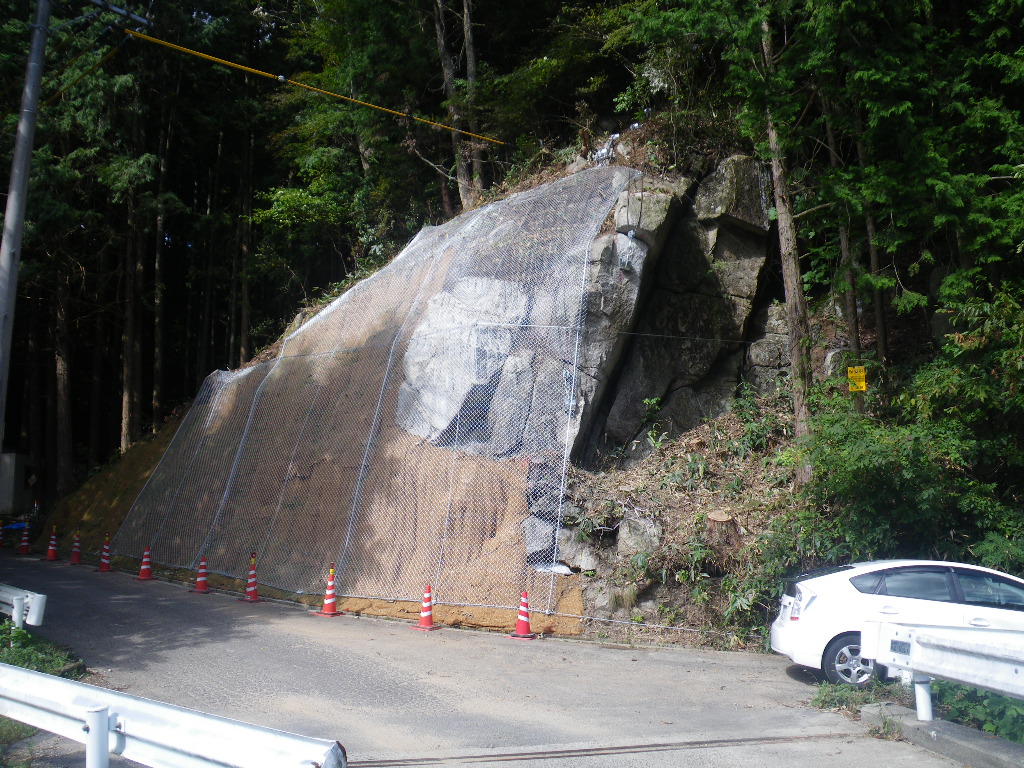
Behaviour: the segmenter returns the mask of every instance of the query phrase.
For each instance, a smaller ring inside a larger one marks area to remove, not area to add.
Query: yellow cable
[[[60,89],[43,102],[40,106],[48,106],[66,91],[75,85],[98,68],[120,51],[119,47],[114,47],[97,62],[69,83]]]
[[[385,112],[397,116],[410,119],[436,127],[497,144],[502,146],[505,142],[459,129],[411,115],[376,105],[285,78],[283,75],[276,75],[225,60],[136,32],[125,28],[126,33],[140,39],[159,44],[178,51],[199,57],[227,67],[236,69],[329,96],[362,106]]]

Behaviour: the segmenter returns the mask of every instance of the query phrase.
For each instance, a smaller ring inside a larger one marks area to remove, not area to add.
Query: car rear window
[[[792,597],[796,595],[796,584],[803,581],[810,579],[833,574],[852,569],[852,565],[833,565],[805,571],[788,578],[785,583],[784,593]]]
[[[883,575],[882,572],[873,572],[869,573],[861,574],[850,579],[852,585],[859,591],[863,593],[874,593],[877,589]]]
[[[902,570],[885,573],[884,593],[891,596],[950,602],[953,598],[947,572],[938,570]]]

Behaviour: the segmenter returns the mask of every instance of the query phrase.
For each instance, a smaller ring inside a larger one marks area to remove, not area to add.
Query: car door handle
[[[897,615],[900,611],[896,608],[888,606],[885,606],[880,609],[880,613],[884,615]]]
[[[991,626],[989,621],[982,619],[973,619],[967,622],[970,626],[979,627],[987,627]]]

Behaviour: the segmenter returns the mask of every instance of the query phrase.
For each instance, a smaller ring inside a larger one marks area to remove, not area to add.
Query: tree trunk
[[[39,334],[42,327],[39,301],[35,296],[26,304],[29,308],[29,315],[26,319],[28,334],[28,375],[26,379],[27,392],[25,401],[29,404],[27,424],[29,453],[29,461],[31,469],[33,501],[41,502],[45,483],[48,479],[46,471],[47,463],[47,424],[45,402],[46,387],[42,378],[40,343]]]
[[[788,177],[776,128],[770,109],[765,109],[766,128],[771,158],[774,197],[777,213],[781,266],[782,266],[789,334],[789,349],[794,405],[794,435],[799,440],[810,433],[810,416],[807,397],[812,380],[812,372],[809,355],[810,335],[806,304],[800,268],[796,228],[788,184]],[[762,44],[766,71],[771,75],[773,56],[769,29],[766,19],[762,24]],[[796,469],[795,482],[801,486],[810,479],[811,466],[799,463]]]
[[[875,322],[876,348],[879,363],[885,365],[889,358],[889,353],[887,339],[887,323],[885,311],[885,298],[883,290],[876,284],[872,291],[872,300]],[[880,262],[876,242],[876,227],[874,218],[870,210],[870,206],[866,204],[865,227],[868,241],[869,269],[871,275],[877,278],[881,273]],[[858,138],[856,144],[858,156],[858,163],[862,170],[866,167],[866,155],[862,141]]]
[[[123,454],[138,438],[138,389],[135,373],[138,368],[136,364],[136,355],[139,348],[138,329],[139,305],[139,288],[137,284],[138,274],[136,267],[139,257],[134,253],[137,242],[133,231],[126,239],[122,267],[124,281],[123,304],[123,317],[121,347],[121,421],[120,450]],[[134,227],[133,216],[129,214],[129,229]]]
[[[250,132],[243,169],[243,181],[240,199],[239,221],[241,230],[239,248],[240,290],[239,325],[239,365],[248,362],[252,356],[252,350],[250,333],[251,311],[248,272],[248,261],[251,253],[252,237],[251,219],[252,211],[252,170],[254,146],[254,137]]]
[[[199,388],[214,365],[214,273],[214,253],[217,245],[215,236],[216,232],[213,217],[218,208],[219,174],[223,149],[224,132],[219,132],[214,168],[210,170],[207,176],[206,215],[206,226],[200,258],[202,265],[202,302],[197,343],[197,362],[195,387]]]
[[[167,181],[167,158],[169,150],[173,112],[165,107],[158,142],[158,168],[157,209],[155,221],[153,264],[153,372],[152,399],[152,430],[155,434],[163,420],[164,318],[164,284],[162,255],[164,246],[165,222],[165,205],[163,199],[166,193]]]
[[[75,489],[71,408],[71,385],[69,365],[70,355],[68,339],[66,307],[68,292],[63,274],[59,279],[53,308],[54,338],[54,353],[56,384],[56,492],[58,498],[65,496]]]
[[[840,275],[844,288],[844,312],[846,320],[849,345],[852,359],[857,359],[861,355],[859,321],[857,309],[856,265],[851,252],[847,208],[843,205],[843,216],[838,228],[840,247]],[[831,110],[823,98],[822,104],[825,115],[825,125],[831,166],[836,170],[842,167],[830,118]]]
[[[106,442],[108,433],[105,421],[103,404],[106,399],[104,394],[108,385],[104,373],[108,365],[109,343],[106,314],[98,311],[94,318],[90,390],[88,450],[87,459],[89,467],[95,467],[101,464],[110,447]],[[97,280],[94,302],[97,308],[105,306],[107,301],[105,286],[105,279]],[[106,275],[109,259],[105,250],[99,254],[99,275]],[[101,450],[105,453],[101,457]]]
[[[477,61],[472,24],[472,0],[463,0],[463,32],[466,55],[466,74],[470,132],[480,134],[476,108]],[[472,179],[479,204],[479,194],[484,188],[483,151],[481,141],[471,138]]]
[[[445,0],[434,0],[434,17],[436,38],[443,79],[443,88],[448,104],[449,123],[454,130],[451,135],[456,167],[456,176],[463,209],[468,210],[479,204],[480,196],[479,191],[473,184],[470,160],[467,155],[468,148],[460,138],[462,119],[461,111],[457,105],[455,87],[456,75],[455,62],[448,45],[445,21]]]

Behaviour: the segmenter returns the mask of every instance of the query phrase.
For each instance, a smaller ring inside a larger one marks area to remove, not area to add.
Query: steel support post
[[[25,616],[25,597],[19,596],[12,599],[13,610],[12,613],[12,617],[15,627],[19,629],[23,629]]]
[[[109,768],[109,710],[107,706],[100,706],[87,710],[85,720],[87,733],[86,746],[86,768]]]
[[[929,676],[920,674],[916,672],[913,675],[913,679],[917,717],[918,721],[932,721],[933,717],[931,688],[931,679]]]
[[[0,251],[0,446],[2,443],[8,386],[14,312],[17,293],[17,279],[24,223],[28,183],[50,15],[50,0],[37,0],[35,20],[32,26],[29,59],[26,72],[14,150]]]

